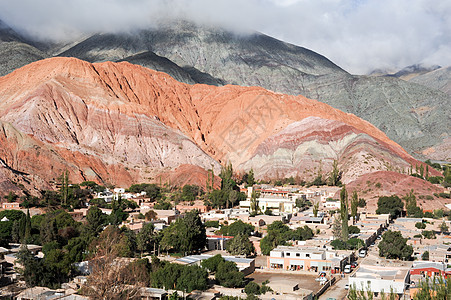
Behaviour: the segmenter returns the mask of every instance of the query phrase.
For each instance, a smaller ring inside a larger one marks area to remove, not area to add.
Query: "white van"
[[[362,249],[361,251],[360,249],[359,256],[359,257],[364,258],[366,256],[367,252],[367,250]]]

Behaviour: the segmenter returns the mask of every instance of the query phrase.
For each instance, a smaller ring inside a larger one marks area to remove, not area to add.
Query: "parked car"
[[[347,265],[346,265],[344,269],[344,273],[351,273],[351,265],[349,264]]]
[[[346,284],[345,287],[346,290],[350,289],[349,288],[349,284]]]
[[[364,258],[366,256],[367,252],[367,250],[363,249],[361,251],[360,249],[359,256],[359,257]]]

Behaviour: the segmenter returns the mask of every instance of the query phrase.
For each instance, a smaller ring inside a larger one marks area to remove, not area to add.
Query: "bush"
[[[356,234],[360,233],[360,229],[356,226],[352,225],[350,227],[349,225],[348,231],[349,229],[349,234]]]
[[[391,195],[393,196],[387,196],[379,197],[377,205],[378,205],[378,207],[376,211],[377,214],[385,214],[389,213],[392,217],[395,217],[400,216],[403,209],[404,205],[403,201],[397,196],[395,195]]]
[[[206,228],[211,228],[209,227],[218,228],[220,227],[219,225],[219,221],[205,221],[205,223],[204,223]]]
[[[422,222],[417,222],[416,224],[415,222],[415,227],[419,229],[424,229],[426,228],[426,224],[425,224]]]
[[[425,251],[422,255],[422,260],[426,260],[425,261],[429,260],[429,251]]]
[[[423,230],[422,233],[423,237],[426,239],[434,239],[436,238],[435,233],[434,231]]]
[[[235,263],[230,261],[224,261],[219,264],[216,272],[215,277],[219,284],[225,287],[233,288],[242,287],[244,282],[244,274],[239,271]]]

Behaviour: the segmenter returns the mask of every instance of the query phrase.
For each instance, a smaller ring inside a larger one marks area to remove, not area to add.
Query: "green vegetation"
[[[416,222],[415,225],[416,228],[420,229],[424,229],[426,228],[426,224],[422,222]]]
[[[287,241],[294,240],[306,240],[312,238],[314,235],[312,230],[308,226],[300,227],[295,230],[291,230],[288,226],[284,224],[280,221],[276,221],[269,225],[267,229],[268,233],[260,242],[261,251],[265,255],[269,255],[270,251],[279,245],[286,245]]]
[[[198,252],[206,246],[206,235],[205,226],[200,219],[198,210],[188,212],[183,218],[176,219],[176,221],[171,223],[169,227],[164,229],[162,233],[161,246],[163,250],[171,250],[182,253],[190,254]]]
[[[219,254],[205,260],[201,262],[202,267],[210,272],[215,274],[215,278],[218,283],[223,286],[228,287],[242,287],[244,283],[244,274],[239,271],[235,263],[230,261],[225,261],[223,257]]]
[[[328,178],[327,183],[328,185],[333,186],[339,186],[341,185],[341,181],[342,173],[338,168],[338,162],[339,161],[335,160],[333,162],[332,170]]]
[[[350,226],[349,227],[349,234],[356,234],[360,233],[360,229],[356,226],[352,225]]]
[[[348,209],[348,194],[345,186],[343,186],[340,192],[340,215],[342,222],[342,239],[345,243],[347,241],[349,237],[348,220],[349,216]]]
[[[241,234],[236,235],[232,240],[227,243],[227,251],[231,254],[237,256],[250,256],[254,254],[255,254],[255,250],[254,246],[250,241],[248,235],[239,233]]]
[[[431,279],[427,277],[419,283],[418,291],[415,295],[413,299],[416,300],[445,300],[450,299],[451,291],[451,278],[449,277],[446,279],[440,276],[437,276]]]
[[[422,260],[427,261],[429,260],[429,251],[425,251],[422,255]]]
[[[407,239],[403,237],[399,231],[393,231],[389,230],[383,234],[382,239],[378,246],[379,248],[379,255],[386,258],[391,259],[402,259],[406,260],[410,259],[413,252],[412,246],[406,244]]]
[[[212,221],[208,220],[210,221],[205,221],[204,225],[205,225],[206,228],[210,228],[210,227],[214,228],[218,228],[220,227],[219,222],[220,221]]]
[[[255,229],[253,225],[245,223],[241,220],[237,220],[229,225],[223,225],[219,231],[222,235],[229,236],[235,236],[239,234],[245,235],[249,236]]]
[[[365,245],[363,240],[356,238],[352,238],[345,242],[341,240],[337,239],[332,241],[331,244],[332,247],[336,250],[354,250],[359,249]]]
[[[377,214],[390,214],[391,217],[395,218],[401,215],[402,209],[403,211],[404,204],[398,196],[394,195],[392,196],[385,196],[379,197],[377,205],[378,205],[378,207],[376,211]]]

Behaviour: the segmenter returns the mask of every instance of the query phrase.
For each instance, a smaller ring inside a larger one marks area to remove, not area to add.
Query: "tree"
[[[449,277],[445,279],[441,276],[437,276],[431,279],[427,277],[423,280],[421,280],[419,284],[418,291],[415,295],[413,299],[416,300],[425,300],[423,299],[432,300],[443,300],[450,299],[451,291],[451,278]]]
[[[320,205],[319,201],[318,201],[314,203],[313,206],[313,213],[314,217],[317,217],[319,209],[319,203]]]
[[[447,225],[445,221],[443,221],[440,226],[439,229],[440,227],[440,231],[443,235],[444,232],[448,232],[449,231],[449,227]]]
[[[145,213],[145,219],[148,221],[156,220],[157,216],[156,212],[154,210],[150,210]]]
[[[241,234],[236,235],[232,240],[227,243],[227,250],[230,254],[234,255],[247,256],[245,257],[250,256],[255,253],[255,249],[253,244],[250,241],[248,236],[240,233]]]
[[[234,288],[243,286],[244,280],[244,274],[239,271],[235,263],[230,261],[224,261],[219,264],[217,270],[215,274],[215,278],[219,284],[225,287]]]
[[[246,223],[240,220],[238,220],[228,225],[223,225],[220,230],[220,233],[224,235],[233,236],[237,236],[235,235],[241,234],[249,236],[256,229],[253,225]]]
[[[357,191],[354,191],[352,195],[351,202],[351,215],[353,219],[353,223],[355,223],[357,219],[358,215],[358,211],[359,201]]]
[[[62,174],[58,179],[59,179],[61,185],[60,189],[60,193],[61,201],[62,206],[66,206],[68,204],[69,192],[69,181],[68,170],[65,170]]]
[[[199,216],[199,213],[196,209],[187,213],[184,218],[179,218],[163,231],[163,236],[161,241],[161,245],[165,250],[173,249],[176,251],[189,254],[199,251],[205,247],[206,243],[206,233],[205,226],[202,222]]]
[[[343,241],[347,241],[349,236],[348,225],[348,196],[345,185],[343,187],[340,192],[340,214],[342,222],[342,239]]]
[[[406,205],[407,215],[420,218],[423,217],[423,210],[422,212],[421,208],[417,207],[416,197],[412,189],[409,193],[404,196],[403,199],[405,201]]]
[[[249,172],[246,177],[246,187],[252,187],[255,183],[254,172],[252,168],[251,168]]]
[[[208,286],[208,272],[204,269],[196,265],[192,266],[169,263],[166,263],[156,271],[151,273],[151,282],[152,286],[157,288],[172,289],[188,292],[195,290],[205,290]]]
[[[259,194],[259,193],[254,190],[253,190],[251,194],[250,202],[250,206],[251,214],[257,215],[260,211],[260,209],[258,199],[260,195]]]
[[[363,208],[367,207],[366,206],[366,200],[362,198],[360,198],[358,203],[358,207]]]
[[[201,264],[201,266],[209,271],[209,272],[214,273],[217,271],[219,264],[225,261],[223,257],[219,254],[216,255],[202,261]]]
[[[378,205],[378,207],[376,211],[377,214],[390,214],[391,217],[396,217],[400,216],[404,206],[404,204],[398,196],[394,195],[392,196],[385,196],[379,197],[377,205]]]
[[[90,233],[94,235],[95,236],[99,234],[103,227],[105,216],[100,209],[96,206],[90,206],[90,208],[88,209],[86,218],[87,222],[87,227]]]
[[[416,228],[420,229],[424,229],[426,228],[426,224],[425,224],[422,222],[416,222],[415,225]]]
[[[349,227],[349,234],[356,234],[360,233],[360,229],[356,226],[352,225],[350,226]]]
[[[152,223],[148,223],[146,224],[145,224],[137,235],[137,248],[140,252],[141,250],[141,256],[144,251],[150,252],[154,246],[155,245],[154,226]]]
[[[333,186],[337,186],[341,184],[341,182],[342,172],[339,171],[338,166],[338,162],[339,161],[335,160],[333,162],[332,170],[328,178],[328,185]]]
[[[427,261],[429,260],[429,251],[425,251],[422,255],[422,260]]]
[[[334,219],[334,221],[332,227],[332,231],[334,238],[335,239],[339,239],[341,238],[342,230],[342,226],[341,217],[339,214],[335,214]]]
[[[389,230],[383,234],[382,239],[378,246],[379,250],[379,255],[386,258],[391,259],[410,259],[413,252],[412,246],[406,244],[407,239],[403,237],[399,231],[393,231]]]

